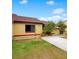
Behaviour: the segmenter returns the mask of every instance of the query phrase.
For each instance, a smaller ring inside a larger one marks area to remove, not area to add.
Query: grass
[[[52,45],[49,43],[40,39],[28,39],[24,40],[13,40],[12,47],[13,51],[12,49],[12,59],[67,59],[67,53],[64,51],[60,49],[53,45]]]

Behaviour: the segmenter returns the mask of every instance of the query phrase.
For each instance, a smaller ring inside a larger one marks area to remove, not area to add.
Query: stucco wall
[[[61,33],[60,32],[59,29],[54,29],[52,32],[52,33],[57,34]]]
[[[13,35],[18,35],[26,33],[25,32],[25,24],[18,23],[14,23],[13,25],[13,29],[12,32],[13,30]]]
[[[42,24],[37,24],[25,23],[13,23],[12,29],[13,33],[13,35],[21,35],[25,34],[29,34],[31,33],[26,33],[25,30],[25,25],[28,25],[26,24],[31,25],[35,25],[35,34],[41,34],[42,32]]]
[[[35,32],[36,34],[40,34],[44,31],[42,29],[42,24],[36,24],[35,28]]]

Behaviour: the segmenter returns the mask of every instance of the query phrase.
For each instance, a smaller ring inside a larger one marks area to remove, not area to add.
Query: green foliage
[[[52,30],[55,28],[55,23],[53,22],[49,22],[45,25],[44,30],[44,34],[49,35],[51,35]]]
[[[60,34],[63,34],[64,33],[67,26],[64,21],[59,21],[56,25],[55,23],[51,21],[52,22],[48,22],[44,27],[44,30],[43,35],[51,35],[52,34],[52,30],[57,27],[59,28],[60,32]]]
[[[60,34],[64,34],[63,33],[65,30],[67,26],[64,22],[65,21],[60,21],[57,23],[57,27],[59,27],[60,33]]]

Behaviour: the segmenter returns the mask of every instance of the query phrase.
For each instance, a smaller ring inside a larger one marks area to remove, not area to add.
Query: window
[[[35,32],[35,25],[25,25],[25,32]]]
[[[44,30],[45,25],[43,23],[42,28]]]

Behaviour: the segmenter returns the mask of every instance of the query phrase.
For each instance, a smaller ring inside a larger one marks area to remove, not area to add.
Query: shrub
[[[51,33],[55,26],[55,23],[53,22],[49,22],[45,25],[44,30],[44,34],[47,35],[51,35],[53,33]]]
[[[59,26],[60,34],[63,34],[64,33],[67,26],[66,25],[63,21],[59,21],[57,24],[58,28]]]

